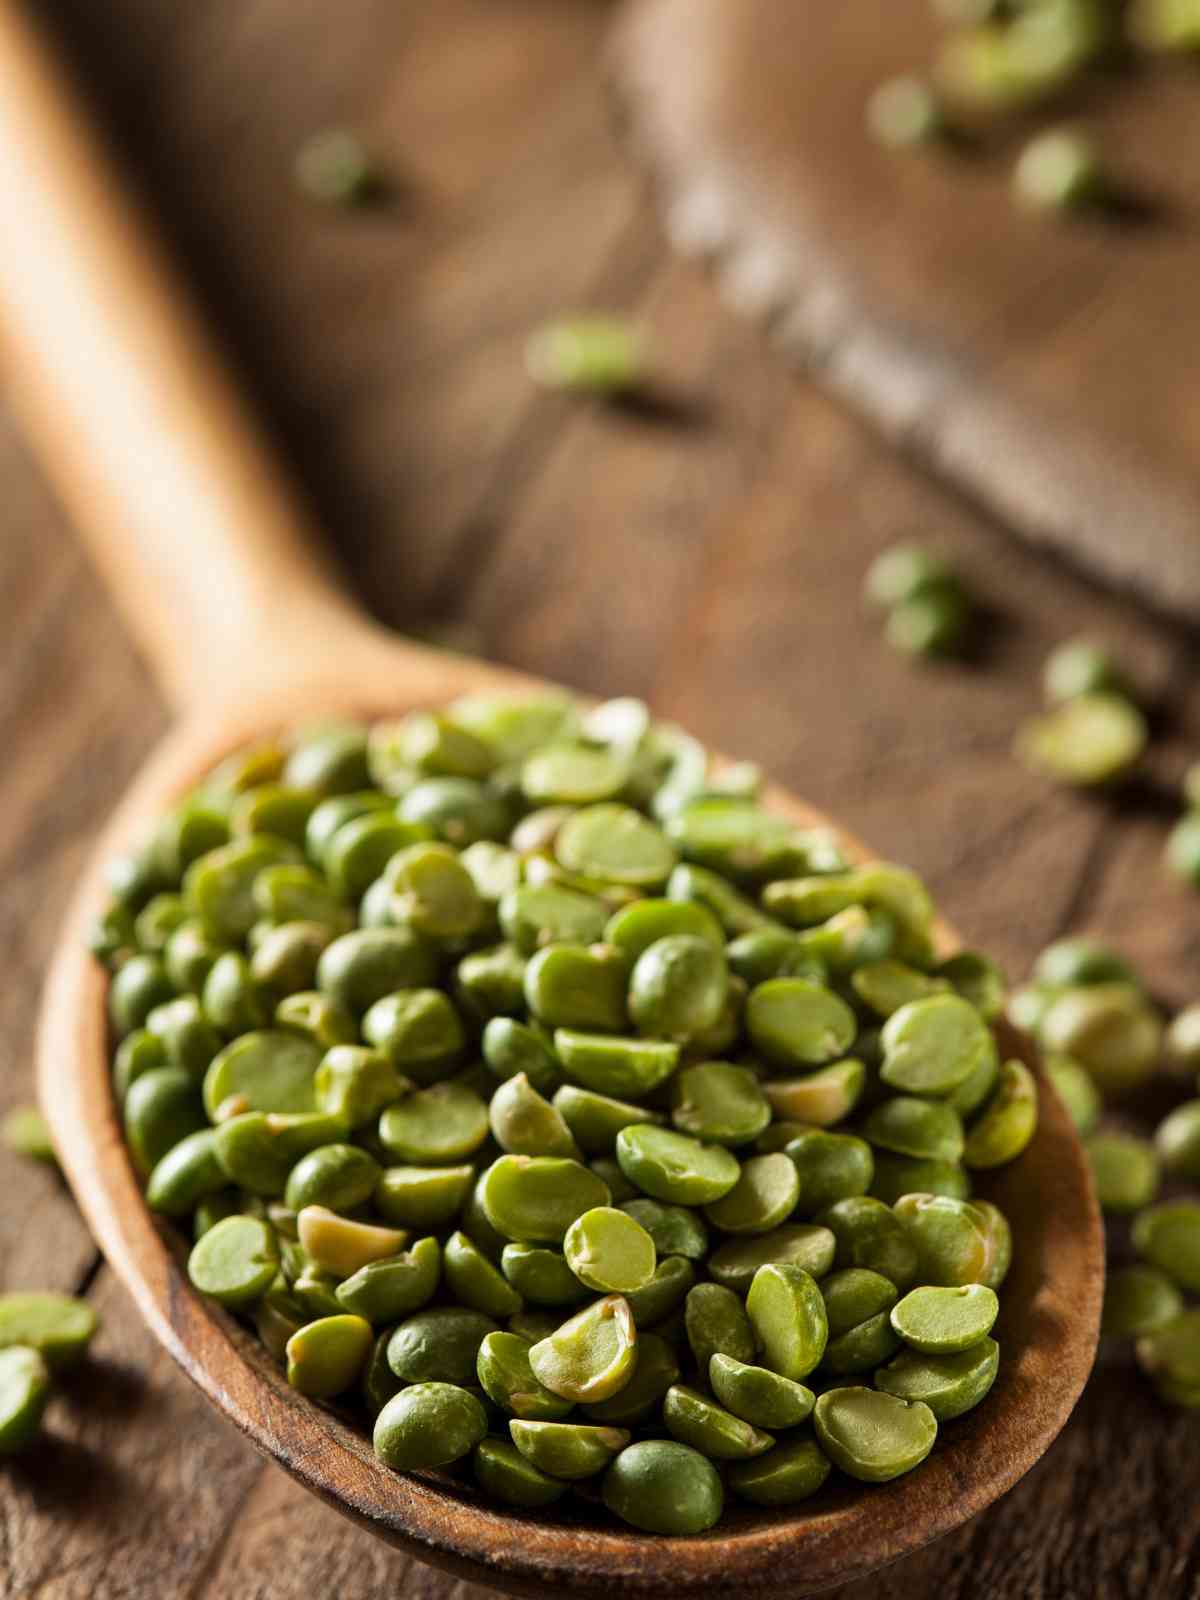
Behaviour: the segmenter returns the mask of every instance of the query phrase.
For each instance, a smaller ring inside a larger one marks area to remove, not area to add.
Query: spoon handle
[[[13,0],[0,0],[0,339],[9,384],[30,439],[168,695],[178,707],[287,683],[315,659],[375,645],[374,629],[341,587],[312,516],[251,414],[163,252],[139,216],[60,67]]]

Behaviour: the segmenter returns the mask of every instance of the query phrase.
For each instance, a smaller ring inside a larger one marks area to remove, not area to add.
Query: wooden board
[[[1196,997],[1200,903],[1161,876],[1162,816],[1063,795],[1028,777],[1007,754],[1013,725],[1036,701],[1039,663],[1064,633],[1085,629],[1111,641],[1165,711],[1150,773],[1165,790],[1200,747],[1193,644],[1031,555],[765,352],[755,331],[719,305],[705,276],[671,254],[611,129],[599,62],[610,12],[595,0],[360,0],[354,26],[331,30],[327,0],[201,0],[181,11],[150,0],[47,0],[199,276],[209,300],[321,502],[345,558],[377,612],[399,626],[453,626],[483,654],[595,690],[641,693],[715,743],[770,764],[783,780],[930,877],[951,918],[1020,974],[1044,942],[1068,925],[1118,939],[1174,1002]],[[5,1600],[310,1600],[311,1595],[487,1600],[365,1536],[259,1460],[160,1353],[91,1249],[67,1196],[50,1176],[0,1150],[0,1285],[83,1286],[105,1316],[94,1368],[53,1406],[48,1441],[29,1459],[0,1470],[0,1596]],[[85,847],[165,722],[144,673],[3,414],[0,388],[0,729],[0,928],[8,979],[0,988],[0,1111],[26,1098],[38,979]],[[1123,1353],[1103,1372],[1049,1458],[998,1506],[942,1544],[837,1600],[1191,1600],[1200,1585],[1194,1506],[1200,1482],[1200,1431],[1154,1406]],[[862,569],[871,552],[915,528],[952,553],[975,589],[1007,615],[979,666],[918,670],[895,659],[858,603]],[[521,375],[520,348],[531,323],[573,303],[627,309],[647,319],[686,422],[659,424],[538,394]],[[296,139],[331,117],[354,117],[410,180],[410,206],[387,218],[329,216],[295,200],[285,178]]]
[[[1116,74],[1066,108],[1083,116],[1144,213],[1063,221],[1024,214],[1012,201],[1010,170],[1031,124],[1009,125],[976,154],[900,155],[882,149],[867,133],[864,110],[873,87],[900,72],[929,70],[938,36],[929,0],[778,4],[778,0],[634,0],[619,31],[614,70],[635,146],[659,181],[668,231],[682,250],[713,259],[725,296],[742,309],[768,318],[778,345],[883,429],[887,438],[1021,533],[1076,560],[1106,581],[1194,619],[1200,612],[1200,322],[1195,301],[1200,272],[1200,169],[1184,154],[1200,148],[1200,86],[1186,66]]]

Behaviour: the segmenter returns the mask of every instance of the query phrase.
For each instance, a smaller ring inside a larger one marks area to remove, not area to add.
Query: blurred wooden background
[[[1117,939],[1173,1002],[1195,998],[1200,903],[1164,878],[1158,861],[1173,781],[1200,746],[1195,642],[1035,557],[770,357],[754,332],[722,310],[703,275],[670,257],[647,197],[613,133],[601,67],[610,9],[598,0],[365,0],[336,10],[318,0],[197,0],[185,9],[145,0],[47,0],[43,7],[72,51],[318,503],[365,602],[399,629],[454,631],[470,649],[593,691],[637,693],[731,752],[766,762],[783,780],[928,876],[958,926],[1022,975],[1039,947],[1068,927]],[[0,1153],[0,1283],[86,1289],[106,1319],[95,1361],[52,1409],[49,1436],[29,1458],[0,1467],[0,1597],[113,1600],[150,1594],[199,1600],[305,1600],[313,1594],[483,1600],[486,1592],[433,1575],[352,1528],[260,1461],[150,1342],[53,1177]],[[165,712],[6,416],[0,414],[0,718],[7,756],[0,770],[0,1110],[29,1097],[32,1028],[41,971],[69,890],[99,822],[165,724]],[[953,1537],[839,1600],[1180,1600],[1200,1593],[1195,1513],[1200,1437],[1194,1420],[1159,1409],[1122,1358],[1105,1366],[1050,1457],[1001,1504]],[[1118,809],[1047,789],[1009,757],[1013,725],[1037,703],[1040,663],[1054,642],[1081,629],[1111,642],[1137,673],[1160,727],[1147,782]],[[872,552],[903,535],[946,548],[996,615],[977,662],[922,670],[894,658],[859,605],[862,573]],[[543,317],[579,305],[635,312],[653,329],[667,404],[654,415],[605,410],[534,391],[521,369],[525,334]],[[357,124],[385,156],[399,187],[390,210],[355,217],[317,211],[292,192],[289,165],[303,135],[336,121]]]

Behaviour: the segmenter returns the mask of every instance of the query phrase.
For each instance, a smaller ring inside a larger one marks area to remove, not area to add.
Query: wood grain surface
[[[723,310],[702,274],[673,259],[612,129],[600,62],[610,9],[596,0],[364,0],[334,26],[322,0],[199,0],[185,11],[144,0],[45,0],[154,197],[320,506],[360,591],[378,615],[401,628],[447,630],[494,659],[595,690],[636,692],[731,752],[767,761],[782,780],[927,875],[957,926],[1021,973],[1042,943],[1067,926],[1117,939],[1174,1002],[1195,998],[1200,903],[1165,880],[1157,863],[1172,784],[1200,744],[1195,642],[1039,559],[768,356],[748,325]],[[51,1600],[307,1600],[310,1595],[482,1600],[487,1591],[448,1581],[354,1529],[262,1462],[161,1354],[96,1256],[56,1180],[0,1151],[0,1282],[85,1288],[106,1319],[95,1363],[53,1406],[47,1440],[25,1461],[0,1467],[0,1596]],[[0,780],[0,1107],[28,1098],[37,984],[87,844],[165,722],[165,713],[8,420],[0,414],[0,723],[7,740]],[[844,1600],[1192,1600],[1200,1591],[1196,1522],[1200,1435],[1194,1421],[1157,1408],[1120,1352],[1099,1371],[1073,1421],[1041,1466],[999,1505],[933,1549],[838,1595]],[[1123,651],[1159,713],[1148,783],[1121,806],[1060,794],[1027,777],[1008,755],[1013,724],[1036,703],[1039,665],[1054,641],[1085,629]],[[873,550],[912,533],[948,550],[997,615],[976,664],[919,671],[893,658],[859,604],[862,570]],[[532,391],[521,373],[521,344],[531,323],[575,303],[643,315],[656,338],[665,404],[653,415],[603,411]],[[363,126],[398,174],[397,204],[385,214],[345,217],[312,210],[286,182],[294,145],[310,128],[344,118]]]
[[[886,151],[867,132],[865,108],[873,88],[902,72],[930,72],[940,37],[931,0],[866,0],[780,5],[777,0],[632,0],[621,30],[616,73],[628,109],[633,144],[658,178],[669,229],[681,249],[713,258],[726,296],[743,310],[768,318],[779,346],[879,424],[897,446],[944,474],[1026,536],[1080,561],[1086,568],[1184,615],[1200,610],[1200,328],[1193,306],[1200,261],[1200,188],[1195,163],[1178,157],[1200,145],[1200,95],[1192,66],[1130,63],[1094,78],[1037,118],[1001,120],[972,146],[908,155]],[[1123,202],[1111,212],[1066,220],[1023,213],[1011,196],[1011,169],[1032,129],[1079,117],[1104,151]]]

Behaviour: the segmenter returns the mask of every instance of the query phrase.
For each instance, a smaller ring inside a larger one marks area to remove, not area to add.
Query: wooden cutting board
[[[660,183],[668,231],[680,250],[712,258],[727,295],[766,322],[780,346],[882,426],[890,438],[1005,523],[1111,583],[1186,617],[1200,614],[1200,76],[1183,65],[1131,71],[1089,88],[1070,109],[1094,129],[1124,182],[1147,203],[1135,216],[1065,220],[1026,215],[1012,203],[1009,178],[1023,130],[1004,128],[978,155],[891,153],[875,145],[865,129],[864,106],[872,89],[890,75],[927,66],[939,32],[924,0],[632,0],[615,37],[615,75],[632,140]]]

